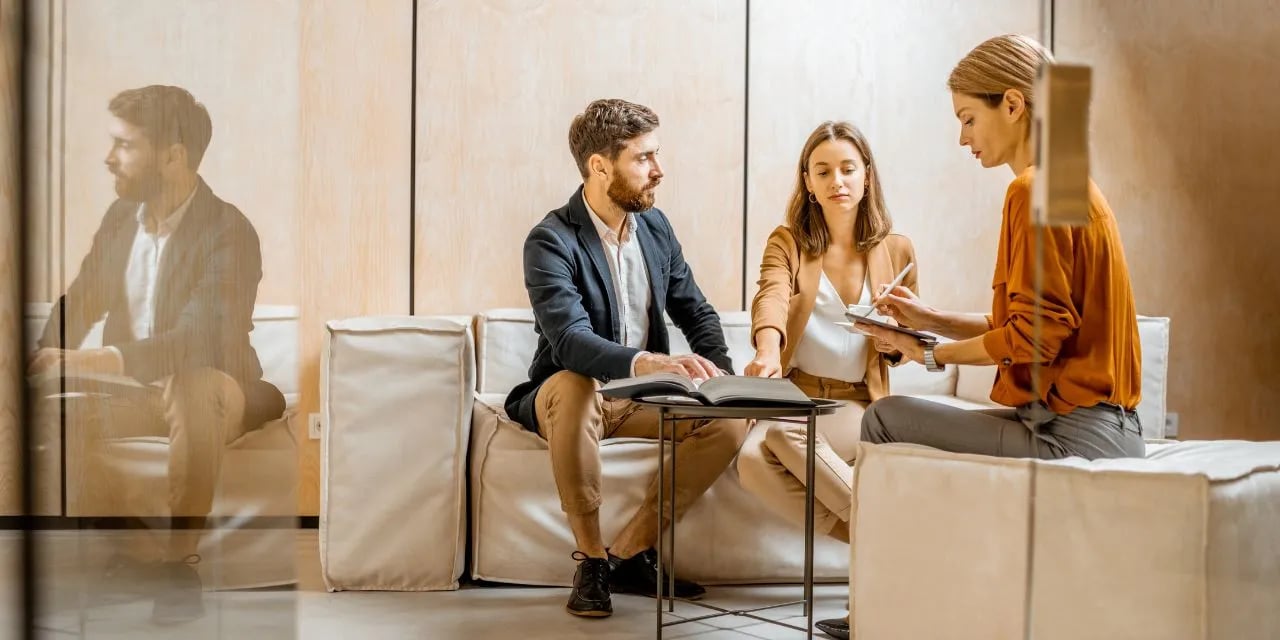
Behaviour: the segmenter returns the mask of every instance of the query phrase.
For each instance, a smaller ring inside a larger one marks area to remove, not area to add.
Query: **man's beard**
[[[612,201],[625,212],[632,213],[637,213],[645,211],[653,207],[655,200],[655,194],[654,190],[660,181],[656,180],[649,183],[638,189],[632,189],[620,179],[612,182],[608,187],[607,194]]]
[[[114,173],[115,181],[114,187],[118,196],[123,199],[138,202],[144,202],[150,199],[160,192],[162,179],[159,171],[149,170],[140,175],[132,177]]]

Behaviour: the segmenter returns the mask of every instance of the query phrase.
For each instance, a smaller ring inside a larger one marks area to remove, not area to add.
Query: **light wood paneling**
[[[407,313],[409,304],[410,154],[412,34],[412,0],[353,2],[349,0],[318,0],[306,3],[301,14],[300,92],[302,105],[300,202],[305,213],[296,222],[301,251],[302,412],[317,412],[319,405],[319,359],[326,321],[350,316]],[[306,439],[305,419],[296,422],[301,445],[299,507],[301,515],[319,513],[319,442]]]
[[[21,430],[23,426],[19,414],[22,363],[22,342],[19,249],[20,204],[18,197],[20,162],[22,151],[18,144],[19,129],[22,125],[20,110],[13,107],[22,102],[21,77],[22,53],[20,49],[20,27],[23,17],[22,3],[17,0],[0,0],[0,105],[5,105],[0,123],[0,247],[0,363],[4,363],[0,375],[0,515],[21,514],[22,503],[21,466]]]
[[[1223,438],[1280,439],[1280,423],[1274,416],[1280,397],[1280,260],[1275,251],[1280,242],[1280,191],[1275,187],[1276,144],[1280,139],[1280,39],[1276,38],[1280,2],[1170,0],[1155,11],[1145,4],[1090,0],[1056,4],[1056,47],[1059,57],[1093,66],[1092,143],[1093,176],[1109,200],[1119,220],[1140,313],[1172,317],[1168,404],[1181,418],[1181,439]]]
[[[923,296],[931,303],[944,308],[983,310],[990,307],[990,280],[1005,188],[1013,177],[1006,169],[985,171],[958,145],[959,129],[945,84],[951,69],[971,48],[987,38],[1009,32],[1037,35],[1039,26],[1039,1],[1021,0],[868,2],[757,0],[751,3],[750,97],[748,155],[749,186],[746,270],[748,305],[757,288],[760,259],[769,233],[784,221],[786,203],[794,186],[800,150],[811,131],[823,120],[849,119],[867,136],[878,166],[885,197],[896,230],[909,236],[917,250]]]
[[[616,2],[609,0],[477,0],[469,2],[424,2],[419,9],[417,128],[415,303],[417,313],[472,313],[499,306],[528,307],[523,281],[521,247],[528,230],[550,210],[564,205],[581,180],[568,149],[567,134],[572,117],[595,98],[620,97],[651,106],[663,121],[659,132],[666,175],[656,203],[671,219],[699,283],[710,301],[720,309],[739,309],[741,294],[742,194],[745,4],[731,0]]]
[[[296,218],[300,212],[296,185],[301,161],[298,134],[298,0],[130,0],[58,0],[66,14],[66,41],[64,152],[60,157],[65,179],[64,249],[65,285],[74,278],[100,220],[115,196],[103,159],[109,149],[107,102],[119,91],[151,84],[174,84],[187,89],[210,111],[214,135],[199,171],[217,195],[238,207],[253,223],[262,241],[264,277],[259,289],[259,304],[298,304]]]

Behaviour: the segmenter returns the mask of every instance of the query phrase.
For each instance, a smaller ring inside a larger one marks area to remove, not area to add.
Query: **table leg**
[[[674,612],[676,566],[675,562],[676,556],[675,523],[675,500],[677,481],[677,467],[676,444],[674,440],[675,421],[672,421],[670,437],[672,454],[671,458],[671,469],[670,496],[668,512],[669,549],[670,561],[668,566],[669,582],[667,591],[668,595],[668,611]],[[662,536],[662,518],[660,509],[659,525],[660,529],[659,535]]]
[[[664,588],[663,565],[665,558],[664,537],[661,528],[657,537],[657,580],[655,600],[657,604],[656,619],[657,626],[656,635],[657,640],[661,640],[663,636],[663,594]],[[666,427],[668,420],[668,412],[665,407],[660,409],[660,419],[658,445],[659,449],[658,488],[657,492],[659,521],[661,521],[662,509],[662,497],[665,492],[665,466],[664,443]]]
[[[813,638],[813,557],[814,535],[814,493],[816,442],[816,418],[814,413],[809,413],[807,425],[806,478],[806,496],[804,580],[804,606],[807,619],[807,638]]]

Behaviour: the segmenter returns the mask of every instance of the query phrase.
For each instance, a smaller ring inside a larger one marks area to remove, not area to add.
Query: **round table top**
[[[807,417],[811,415],[830,415],[847,403],[845,401],[819,398],[813,398],[815,405],[809,406],[786,404],[743,406],[728,405],[724,406],[704,405],[691,398],[681,396],[659,395],[637,398],[633,400],[639,404],[666,410],[669,415],[680,417],[734,418],[759,419],[796,417]]]

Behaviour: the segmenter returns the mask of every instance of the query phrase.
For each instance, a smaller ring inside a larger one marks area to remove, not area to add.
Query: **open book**
[[[705,405],[728,406],[768,406],[777,405],[814,406],[814,402],[789,380],[780,378],[765,378],[745,376],[720,376],[697,383],[686,377],[672,373],[653,373],[645,375],[613,380],[601,387],[600,394],[610,398],[634,398],[654,396],[673,396],[691,398]]]

